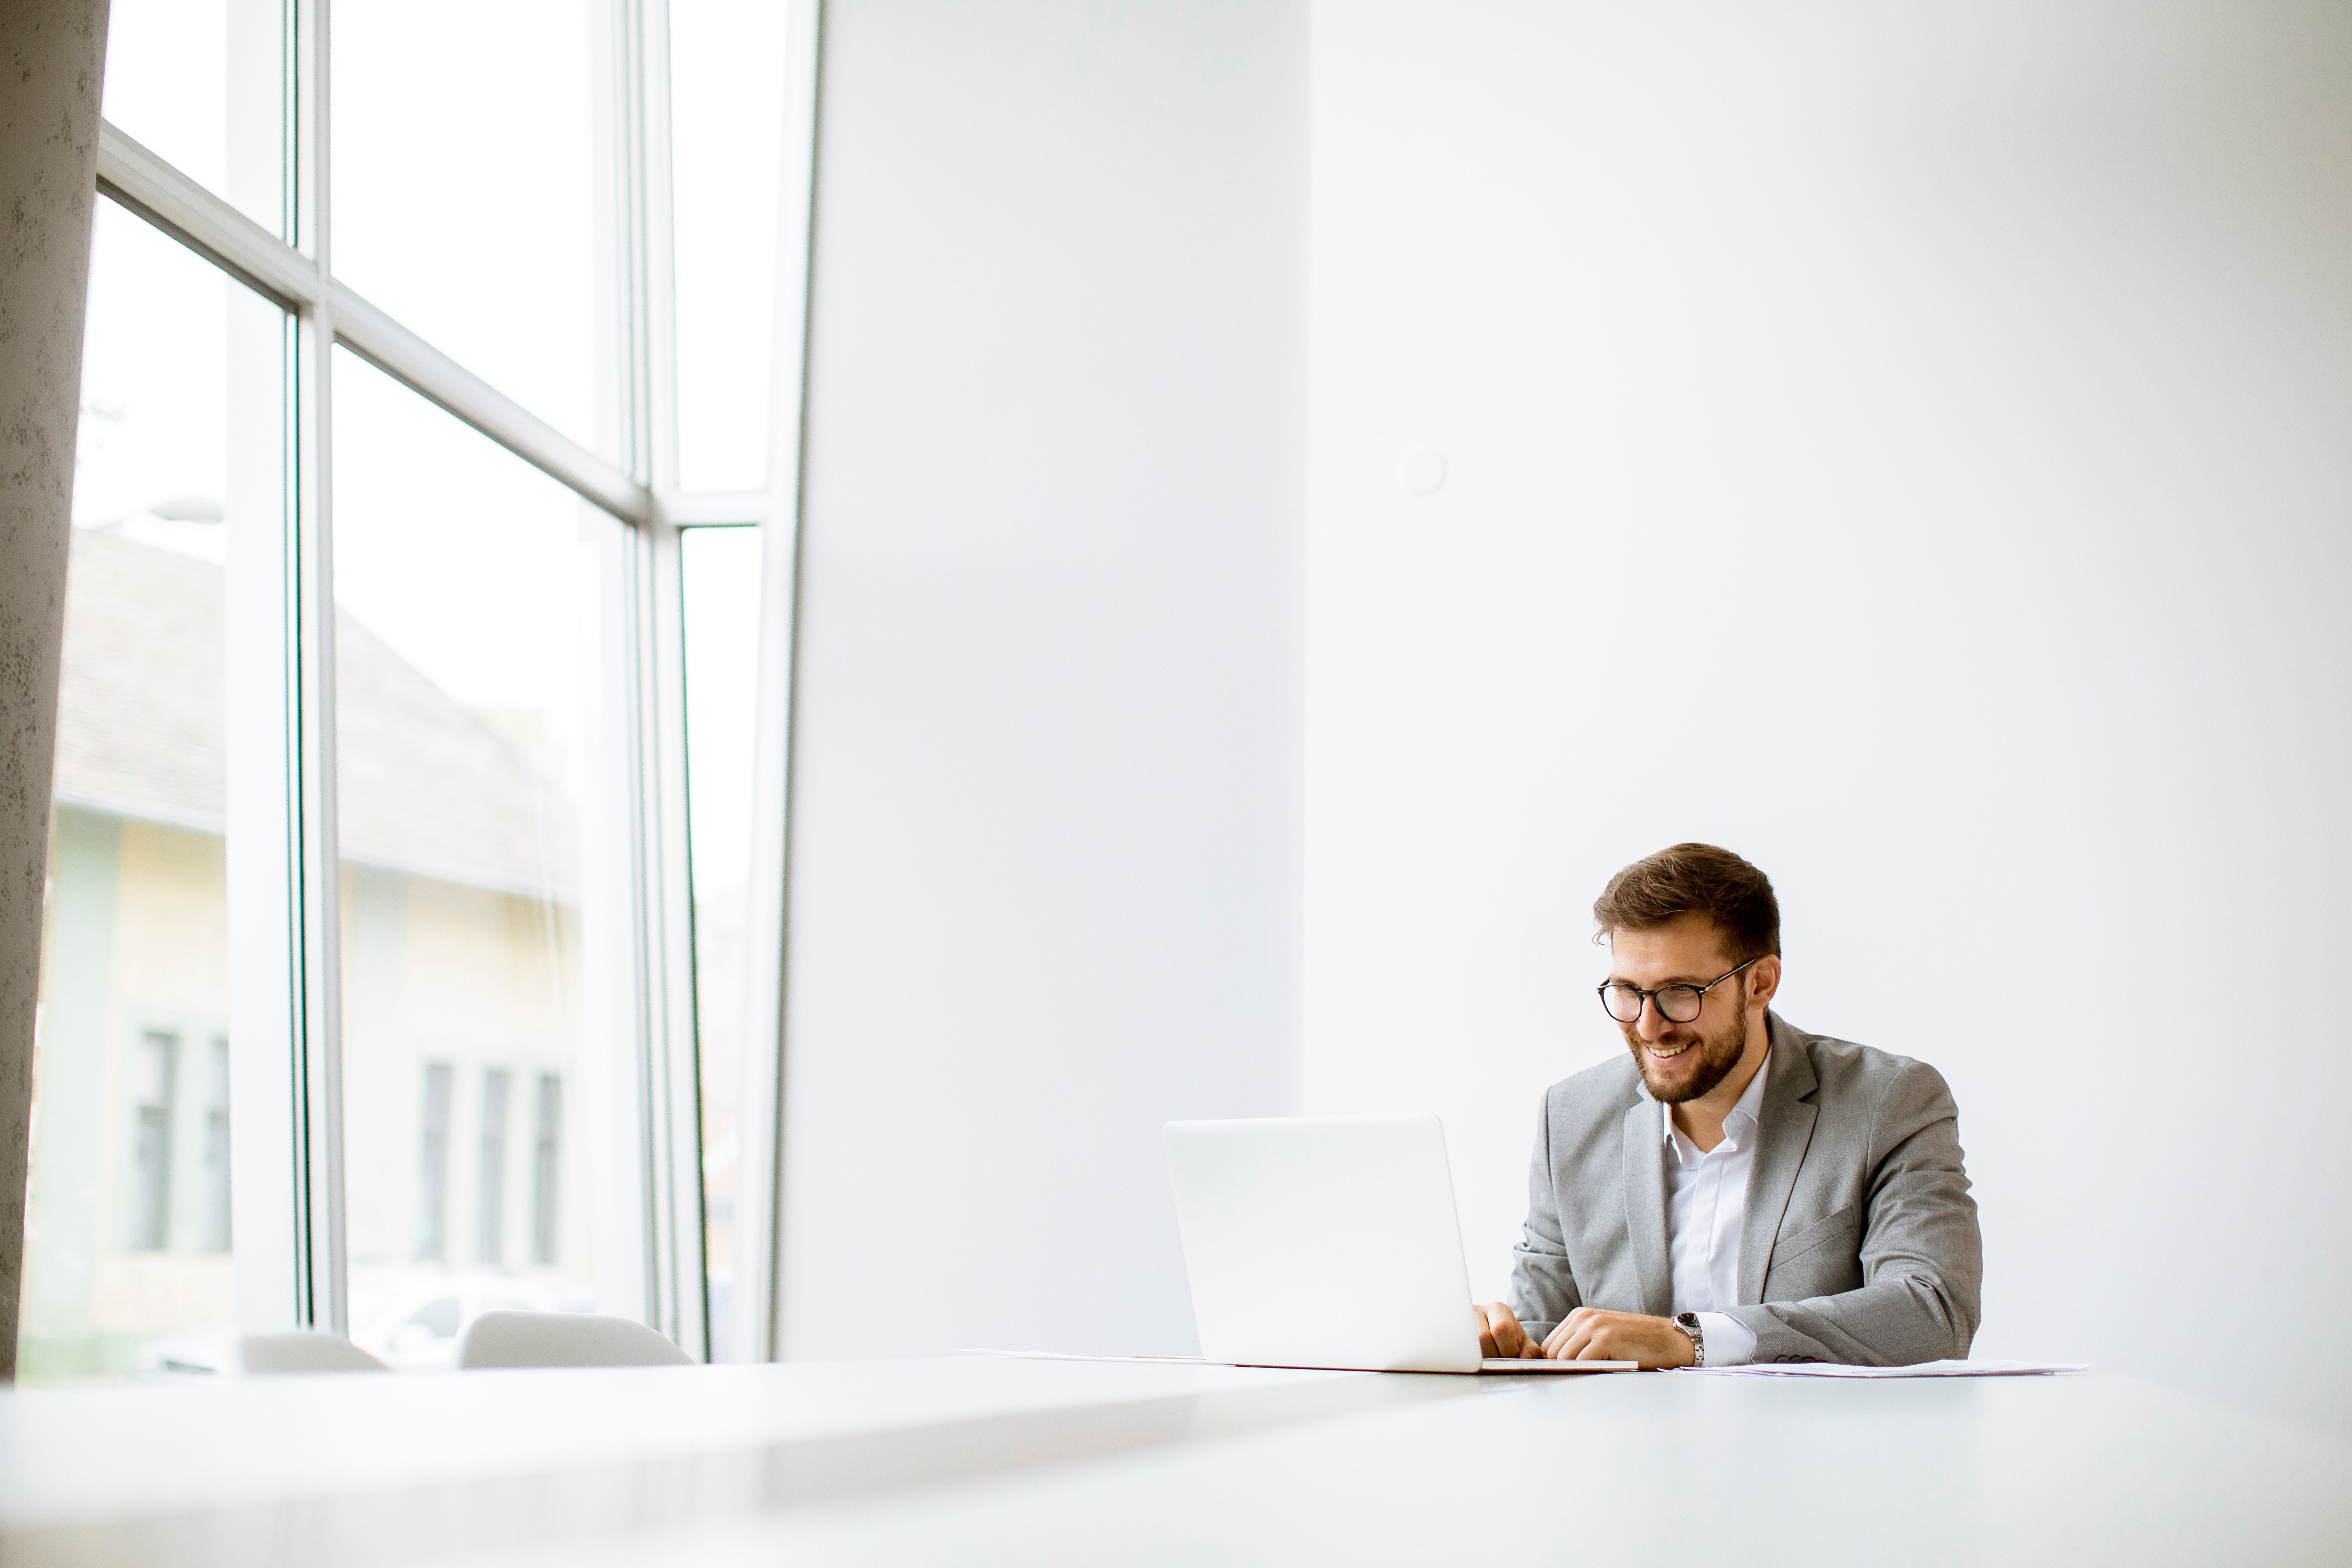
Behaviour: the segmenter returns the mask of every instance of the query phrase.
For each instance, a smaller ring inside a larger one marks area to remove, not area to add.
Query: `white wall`
[[[1184,1353],[1195,1346],[1158,1130],[1171,1117],[1295,1112],[1298,1100],[1300,716],[1306,342],[1306,9],[1300,0],[1173,6],[1023,0],[832,0],[827,7],[816,222],[791,918],[781,1346],[792,1357],[901,1353],[983,1343]]]
[[[1307,1109],[1435,1108],[1447,1118],[1476,1282],[1502,1288],[1541,1087],[1620,1048],[1593,999],[1589,903],[1618,865],[1683,837],[1733,846],[1775,877],[1786,918],[1789,1019],[1935,1062],[1953,1083],[1988,1240],[1983,1353],[2200,1365],[2166,1375],[2341,1424],[2352,1419],[2352,1356],[2338,1324],[2347,1279],[2347,805],[2352,488],[2352,9],[2234,0],[1595,5],[1538,0],[1349,0],[1315,8],[1307,758]],[[1398,455],[1418,442],[1444,450],[1452,477],[1425,498],[1400,489]]]

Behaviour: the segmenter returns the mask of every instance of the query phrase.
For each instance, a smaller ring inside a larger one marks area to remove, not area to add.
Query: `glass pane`
[[[687,489],[753,489],[766,481],[779,186],[782,144],[786,6],[769,0],[671,0],[670,19],[680,484]]]
[[[285,106],[282,0],[112,0],[108,32],[101,112],[116,127],[282,237]]]
[[[230,1212],[224,571],[231,529],[274,528],[283,492],[231,491],[230,444],[256,426],[268,441],[283,408],[230,395],[255,332],[266,363],[285,335],[283,315],[121,209],[101,200],[96,210],[68,587],[34,1084],[18,1373],[29,1384],[106,1380],[176,1363],[208,1365],[235,1319]]]
[[[600,1173],[623,1168],[593,1150],[585,1079],[606,1051],[626,1061],[628,1004],[625,963],[595,959],[622,902],[597,894],[617,868],[595,850],[614,837],[610,757],[600,594],[619,563],[623,526],[363,363],[339,353],[334,385],[335,557],[346,1188],[353,1339],[399,1367],[446,1366],[464,1322],[485,1309],[590,1310],[597,1304],[592,1240]]]
[[[761,533],[754,528],[702,528],[681,535],[690,827],[709,1321],[714,1361],[730,1360],[730,1295],[733,1274],[732,1215],[740,1143],[737,1117],[743,1053],[755,673],[760,607]]]
[[[600,276],[611,274],[611,247],[596,216],[601,116],[596,114],[594,21],[606,8],[575,0],[336,0],[332,7],[332,268],[343,282],[582,444],[599,447],[599,346],[609,342],[597,304]]]

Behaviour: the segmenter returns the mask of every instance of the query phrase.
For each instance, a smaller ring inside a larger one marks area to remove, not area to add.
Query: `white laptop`
[[[1194,1310],[1204,1360],[1235,1364],[1413,1372],[1584,1373],[1634,1370],[1635,1362],[1481,1358],[1442,1125],[1435,1116],[1182,1121],[1168,1123],[1166,1136]]]

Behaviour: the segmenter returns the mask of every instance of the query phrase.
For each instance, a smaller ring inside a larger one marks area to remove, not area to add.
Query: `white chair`
[[[341,1337],[321,1331],[241,1335],[236,1342],[233,1371],[243,1377],[348,1372],[389,1372],[386,1363]]]
[[[633,1366],[692,1364],[692,1360],[671,1341],[648,1326],[627,1319],[576,1313],[496,1310],[481,1313],[465,1329],[456,1351],[456,1365],[461,1370],[533,1367]]]

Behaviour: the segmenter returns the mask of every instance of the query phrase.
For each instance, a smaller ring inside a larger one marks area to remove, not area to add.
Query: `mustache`
[[[1633,1056],[1637,1070],[1651,1094],[1670,1103],[1683,1102],[1708,1094],[1727,1077],[1744,1053],[1747,1034],[1745,1019],[1746,985],[1743,975],[1739,995],[1740,1005],[1719,1031],[1710,1034],[1695,1020],[1689,1025],[1675,1024],[1654,1040],[1643,1039],[1637,1025],[1620,1025],[1621,1032]],[[1673,1053],[1677,1071],[1691,1068],[1680,1084],[1652,1079],[1653,1070],[1671,1070],[1651,1061],[1649,1052],[1653,1046]],[[1693,1057],[1695,1066],[1683,1062],[1685,1056]]]

